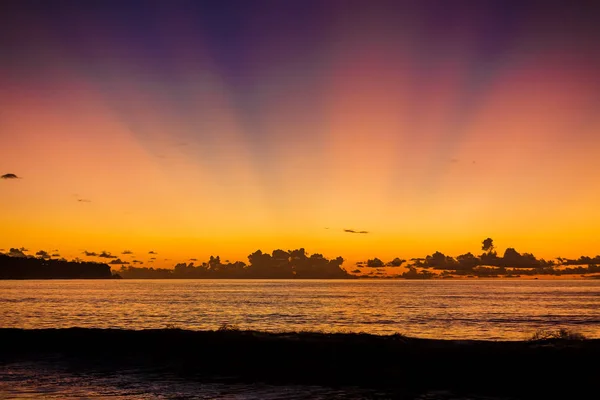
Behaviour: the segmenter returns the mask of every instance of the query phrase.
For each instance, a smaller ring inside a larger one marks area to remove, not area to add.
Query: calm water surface
[[[194,330],[215,329],[226,323],[245,329],[276,331],[320,330],[333,332],[346,331],[388,334],[399,332],[415,337],[434,338],[509,340],[527,339],[538,329],[552,329],[563,327],[581,332],[588,337],[600,338],[600,280],[445,280],[423,281],[391,280],[176,280],[50,280],[46,281],[0,281],[0,326],[25,328],[84,327],[140,329],[173,326]]]

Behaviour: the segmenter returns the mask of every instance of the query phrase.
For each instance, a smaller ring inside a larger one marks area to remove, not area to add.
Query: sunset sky
[[[0,7],[0,174],[15,174],[18,179],[0,179],[0,248],[21,247],[98,261],[82,252],[133,252],[141,261],[156,257],[155,266],[171,266],[178,261],[220,255],[222,259],[243,260],[254,250],[306,248],[308,252],[347,258],[347,265],[368,258],[420,257],[437,250],[453,255],[479,251],[483,238],[492,237],[501,253],[508,246],[546,258],[600,254],[600,23],[591,2],[566,2],[450,1],[299,1],[124,2],[96,1],[3,1]]]

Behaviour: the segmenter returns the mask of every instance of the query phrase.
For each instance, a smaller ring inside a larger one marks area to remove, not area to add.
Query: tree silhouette
[[[493,243],[493,239],[489,238],[486,238],[482,243],[482,250],[486,252],[490,253],[493,251],[495,247]]]

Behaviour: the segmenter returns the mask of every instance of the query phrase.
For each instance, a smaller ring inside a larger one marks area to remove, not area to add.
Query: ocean
[[[225,325],[241,329],[269,331],[365,332],[375,334],[401,333],[408,336],[441,339],[525,340],[538,330],[564,328],[579,332],[590,338],[600,338],[600,280],[491,280],[84,280],[0,281],[0,326],[30,329],[77,327],[139,329],[172,327],[196,330],[216,329]]]
[[[589,338],[600,338],[600,280],[479,280],[131,280],[80,280],[0,281],[0,327],[30,329],[80,327],[133,329],[170,328],[211,330],[223,327],[274,332],[290,331],[363,332],[382,335],[398,333],[414,337],[441,339],[526,340],[537,331],[563,328],[580,333]],[[0,363],[0,398],[13,399],[33,398],[80,399],[91,398],[134,399],[329,399],[396,398],[388,393],[356,387],[291,386],[233,382],[183,380],[175,376],[157,375],[150,371],[79,370],[70,363],[50,359],[40,362],[20,361]],[[424,392],[409,398],[420,399],[489,399],[493,398],[441,392]]]

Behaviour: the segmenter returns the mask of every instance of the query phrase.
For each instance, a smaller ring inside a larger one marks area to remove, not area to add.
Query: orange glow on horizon
[[[173,64],[155,66],[122,55],[128,52],[100,35],[89,44],[92,60],[104,62],[98,68],[64,44],[59,34],[43,26],[25,46],[45,62],[37,75],[26,76],[3,67],[0,79],[1,133],[0,174],[14,173],[23,179],[0,181],[0,248],[25,247],[35,250],[57,249],[66,258],[82,257],[84,251],[120,253],[130,248],[147,263],[150,249],[159,253],[153,265],[164,268],[194,258],[204,262],[211,255],[244,262],[252,251],[301,248],[330,257],[343,256],[347,270],[360,260],[423,257],[437,250],[453,256],[468,252],[479,253],[481,240],[491,236],[500,248],[513,247],[541,258],[592,256],[600,253],[600,219],[598,173],[600,166],[599,60],[588,44],[546,29],[543,21],[519,27],[496,58],[481,52],[480,25],[459,24],[435,41],[426,34],[433,21],[408,15],[399,17],[404,30],[395,32],[398,21],[375,7],[366,15],[350,10],[333,18],[321,43],[296,54],[279,43],[277,35],[251,37],[244,53],[247,70],[230,72],[210,43],[210,33],[200,30],[196,41],[185,42],[194,21],[158,24]],[[368,234],[346,233],[344,229],[365,230]]]

